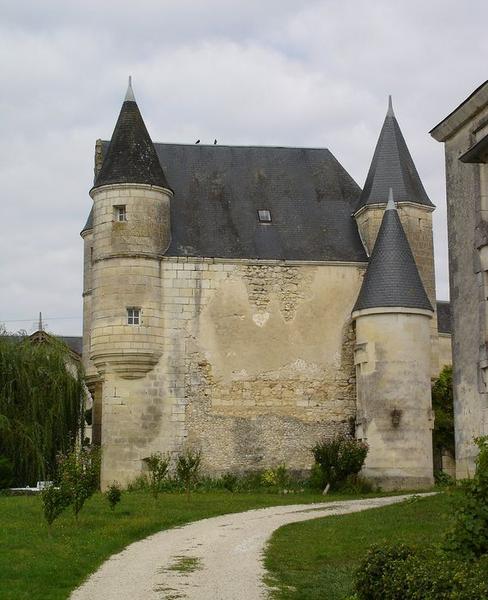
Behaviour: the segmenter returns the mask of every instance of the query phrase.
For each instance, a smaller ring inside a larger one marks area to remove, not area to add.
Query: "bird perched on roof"
[[[217,139],[214,139],[214,145],[218,144],[217,143]]]
[[[195,144],[199,144],[200,143],[200,139],[198,139],[195,143]]]

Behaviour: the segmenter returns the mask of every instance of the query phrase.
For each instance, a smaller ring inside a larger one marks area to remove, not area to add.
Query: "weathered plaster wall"
[[[488,118],[488,106],[473,119],[469,120],[445,142],[449,256],[450,268],[450,288],[453,331],[453,369],[456,439],[456,477],[465,477],[474,472],[474,460],[477,452],[472,440],[477,436],[488,432],[488,405],[485,373],[488,365],[488,355],[486,347],[486,309],[488,293],[486,271],[488,264],[483,267],[477,248],[488,241],[484,232],[488,231],[488,219],[481,203],[483,192],[481,188],[480,169],[486,169],[487,165],[463,164],[458,158],[476,141],[477,133],[482,134]]]
[[[141,378],[131,380],[107,366],[103,387],[103,427],[104,463],[102,477],[104,485],[114,479],[125,483],[141,472],[141,459],[153,451],[175,451],[187,444],[202,450],[205,470],[209,472],[263,468],[283,462],[291,469],[304,469],[311,465],[310,447],[321,436],[350,430],[355,413],[355,370],[353,362],[354,336],[350,320],[350,313],[360,287],[363,266],[350,264],[301,264],[272,261],[223,261],[208,259],[164,259],[160,263],[160,338],[161,358],[155,367]],[[119,290],[120,280],[113,279],[113,285]]]
[[[366,440],[370,447],[363,471],[365,476],[374,479],[384,488],[412,488],[429,486],[433,483],[432,438],[433,416],[431,406],[430,331],[430,316],[408,313],[385,313],[370,314],[366,311],[360,311],[356,320],[356,343],[355,360],[357,367],[357,437]],[[397,411],[398,423],[395,424],[395,415],[393,411]]]

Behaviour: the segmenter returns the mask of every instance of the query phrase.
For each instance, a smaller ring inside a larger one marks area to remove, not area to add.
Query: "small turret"
[[[356,324],[356,339],[355,362],[357,370],[357,437],[366,441],[370,448],[363,473],[385,488],[404,488],[429,487],[433,482],[431,387],[430,381],[431,363],[430,325],[433,310],[421,280],[415,261],[393,200],[393,193],[390,188],[388,202],[359,295],[352,314]]]

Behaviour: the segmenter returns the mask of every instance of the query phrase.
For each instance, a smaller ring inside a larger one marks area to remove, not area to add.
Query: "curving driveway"
[[[266,543],[273,531],[285,524],[333,515],[351,513],[401,502],[410,496],[399,496],[301,505],[281,506],[247,511],[201,520],[181,527],[162,531],[143,540],[132,544],[106,561],[86,582],[71,595],[71,600],[259,600],[267,597],[267,590],[261,579],[265,573],[262,563],[262,553]]]

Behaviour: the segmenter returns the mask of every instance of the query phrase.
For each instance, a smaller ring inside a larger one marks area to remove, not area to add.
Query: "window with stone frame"
[[[114,207],[114,217],[116,221],[121,222],[126,222],[127,220],[127,214],[126,205],[117,205],[115,206]]]
[[[130,325],[140,325],[141,323],[141,309],[138,307],[128,307],[127,310],[127,324]]]

